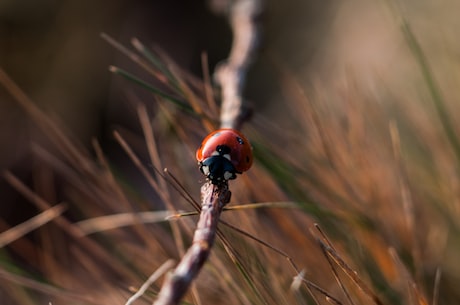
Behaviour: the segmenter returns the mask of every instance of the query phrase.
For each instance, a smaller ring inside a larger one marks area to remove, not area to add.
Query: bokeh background
[[[285,201],[301,202],[298,211],[266,208],[226,217],[291,255],[313,280],[347,304],[310,230],[315,221],[324,228],[347,261],[387,304],[434,304],[437,297],[441,303],[453,304],[459,301],[459,192],[459,84],[459,4],[454,1],[289,1],[268,1],[260,20],[262,32],[260,48],[247,79],[245,94],[255,113],[244,129],[252,140],[257,160],[253,171],[234,182],[234,203]],[[192,155],[206,131],[196,118],[172,109],[163,117],[157,99],[148,91],[108,71],[108,65],[116,65],[165,90],[170,89],[99,37],[102,31],[128,47],[135,36],[147,46],[162,50],[177,66],[198,79],[202,78],[202,53],[207,52],[210,71],[227,56],[231,45],[231,31],[223,13],[216,13],[206,1],[63,1],[55,0],[24,1],[2,0],[0,4],[0,66],[41,109],[56,122],[71,141],[90,151],[87,160],[96,160],[91,141],[97,138],[115,171],[121,192],[126,192],[128,206],[118,205],[109,199],[120,200],[98,183],[93,197],[81,190],[99,180],[97,165],[93,175],[80,172],[82,164],[71,164],[51,138],[4,89],[0,89],[0,168],[11,172],[53,205],[64,200],[70,204],[66,217],[70,222],[122,211],[164,209],[164,198],[145,181],[113,138],[113,129],[123,130],[147,167],[150,163],[134,103],[144,102],[152,118],[162,164],[173,170],[195,198],[199,198],[199,173]],[[3,268],[85,295],[101,304],[122,304],[128,295],[130,285],[136,287],[168,257],[180,258],[167,225],[149,226],[145,229],[123,229],[93,238],[108,253],[117,248],[115,271],[102,266],[98,276],[88,281],[93,266],[59,228],[49,224],[0,250]],[[197,287],[203,304],[225,300],[233,304],[306,302],[308,294],[289,295],[289,281],[293,276],[282,258],[227,231],[246,263],[261,297],[239,282],[237,270],[227,271],[231,280],[212,281],[221,268],[237,269],[225,256],[222,246],[215,251],[214,264],[199,277]],[[0,183],[0,215],[2,232],[37,214],[37,209],[4,179]],[[61,300],[58,295],[26,288],[4,276],[0,293],[6,304],[35,304],[34,300]],[[79,174],[73,178],[58,168],[58,162],[45,162],[36,147],[37,143]],[[355,302],[365,304],[370,300],[355,287]],[[188,209],[182,197],[172,194],[178,209]],[[72,296],[64,295],[66,304],[91,304],[86,300],[72,300]],[[407,21],[418,46],[403,31]],[[93,281],[108,281],[94,291]],[[193,227],[193,219],[185,221],[190,231]],[[424,54],[414,52],[419,45]],[[435,274],[442,274],[438,285]]]

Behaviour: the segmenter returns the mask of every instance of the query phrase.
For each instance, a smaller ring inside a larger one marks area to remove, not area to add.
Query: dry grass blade
[[[118,132],[114,131],[114,136],[123,149],[127,154],[136,167],[168,207],[172,212],[174,208],[169,195],[167,186],[165,183],[164,175],[158,170],[156,166],[160,166],[161,164],[150,122],[145,107],[140,106],[138,109],[138,113],[139,117],[146,141],[150,157],[153,163],[153,167],[155,171],[161,178],[159,181],[155,180],[147,169],[142,163],[128,144]],[[182,235],[177,224],[173,222],[170,222],[176,249],[181,256],[185,253]],[[138,223],[143,221],[141,219],[137,219]],[[172,213],[169,213],[169,215],[165,215],[164,219]]]
[[[137,168],[152,187],[162,199],[171,211],[175,211],[170,198],[163,173],[158,170],[156,166],[160,166],[160,160],[152,131],[152,128],[149,121],[145,107],[139,107],[138,112],[149,152],[150,157],[153,163],[155,172],[161,177],[160,182],[154,179],[146,167],[145,167],[129,145],[119,133],[115,131],[114,134],[115,138]],[[182,235],[177,224],[170,221],[170,225],[173,233],[173,238],[178,252],[181,256],[185,253]],[[174,212],[171,212],[163,218],[164,220]],[[138,223],[142,222],[142,219],[138,219]]]
[[[65,232],[85,249],[87,253],[89,253],[97,259],[100,263],[103,266],[119,275],[128,279],[131,278],[132,274],[126,270],[124,266],[117,264],[115,259],[98,244],[90,239],[84,238],[85,233],[61,215],[58,215],[55,219],[55,223]],[[45,211],[51,208],[51,205],[35,193],[9,171],[5,171],[3,174],[3,178],[14,188],[40,209]]]
[[[74,293],[70,291],[62,289],[31,279],[30,277],[14,274],[1,268],[0,269],[0,277],[9,281],[17,284],[43,293],[52,296],[57,296],[72,301],[78,300],[85,303],[90,304],[99,305],[100,303],[96,300],[80,293]]]
[[[338,305],[342,305],[342,303],[338,299],[334,297],[324,289],[310,281],[303,278],[302,280],[306,286],[309,293],[314,300],[316,304],[321,304],[321,303],[318,299],[313,291],[314,290],[318,292],[325,297],[326,300],[330,303],[336,304]],[[296,282],[299,279],[295,279]]]
[[[246,266],[245,267],[244,261],[241,256],[234,248],[231,244],[225,237],[223,233],[219,230],[216,231],[224,248],[226,253],[238,270],[251,290],[254,299],[258,299],[265,303],[267,302],[263,298],[262,294],[256,286],[256,282]]]
[[[125,213],[120,214],[103,216],[93,218],[77,222],[74,225],[76,226],[86,235],[132,225],[140,223],[146,224],[151,223],[155,223],[167,221],[169,217],[170,218],[178,214],[173,214],[167,211],[158,211],[154,212]]]
[[[142,163],[138,157],[120,134],[119,132],[115,131],[113,133],[115,138],[120,145],[144,177],[149,183],[152,188],[158,193],[161,195],[162,191],[156,180],[154,179],[147,169]]]
[[[344,294],[346,298],[350,304],[354,305],[355,303],[352,298],[350,294],[342,281],[338,273],[331,260],[331,257],[325,252],[324,248],[322,248],[324,256],[325,256],[332,271],[334,277],[337,283]]]
[[[352,280],[357,286],[377,304],[381,305],[383,304],[379,297],[360,279],[356,271],[355,271],[345,263],[345,262],[338,254],[332,243],[329,239],[325,233],[318,224],[315,224],[315,228],[320,234],[322,238],[325,242],[318,238],[317,241],[319,244],[324,255],[325,256],[332,271],[335,279],[344,293],[350,303],[352,304],[354,303],[351,297],[339,276],[336,270],[332,264],[331,257],[337,264]]]
[[[190,212],[182,212],[171,214],[170,216],[166,217],[166,220],[170,221],[174,221],[180,218],[189,216],[198,215],[199,215],[199,211],[192,211]]]
[[[433,291],[433,298],[432,305],[438,305],[439,299],[440,279],[441,281],[442,272],[440,268],[437,268],[435,276],[435,279]]]
[[[413,279],[406,267],[402,262],[395,249],[391,247],[389,250],[390,254],[398,268],[401,274],[401,277],[405,286],[408,291],[407,296],[406,296],[412,303],[420,305],[428,305],[427,299],[416,283]]]
[[[300,275],[300,271],[296,265],[293,259],[286,253],[266,242],[258,238],[257,238],[250,234],[242,230],[237,227],[226,222],[222,220],[219,222],[221,223],[228,227],[245,236],[263,245],[277,253],[286,258],[296,273],[297,277],[299,273]]]
[[[401,141],[398,127],[395,121],[390,121],[389,127],[395,161],[397,166],[399,185],[400,185],[401,199],[407,228],[411,235],[411,249],[413,260],[414,258],[415,269],[417,273],[422,270],[421,248],[418,242],[416,235],[418,225],[417,222],[417,218],[415,215],[415,209],[411,191],[409,185],[409,179],[407,174],[407,170],[403,161],[401,147]],[[420,278],[420,274],[416,274],[416,278]]]
[[[364,293],[372,299],[375,304],[379,305],[383,305],[383,303],[380,299],[370,288],[365,282],[361,280],[356,271],[351,268],[340,256],[335,250],[318,238],[317,240],[321,248],[324,252],[324,255],[330,256],[335,262],[345,273]]]
[[[168,260],[159,267],[147,280],[139,289],[135,294],[131,296],[125,304],[126,305],[130,305],[135,302],[138,298],[142,296],[149,287],[154,282],[169,269],[171,268],[174,262],[173,260]]]
[[[109,163],[105,156],[99,143],[96,139],[93,139],[92,143],[95,152],[100,165],[105,169],[105,175],[104,179],[110,187],[110,191],[116,194],[116,196],[120,201],[124,202],[127,207],[131,206],[130,205],[129,201],[124,193],[122,188],[120,188],[113,173],[110,169]]]
[[[3,174],[4,179],[19,192],[36,205],[41,210],[45,211],[51,208],[51,205],[44,200],[29,188],[21,181],[9,171],[5,171]],[[78,238],[82,236],[81,232],[68,221],[64,218],[59,216],[58,217],[55,222],[71,235],[76,238]]]
[[[332,263],[331,258],[325,251],[325,250],[322,246],[321,249],[323,253],[323,254],[326,258],[329,265],[332,271],[334,277],[336,281],[339,286],[350,304],[354,304],[354,302],[348,291],[339,276],[337,271]],[[333,245],[327,236],[318,224],[315,224],[315,228],[317,229],[328,246],[334,251],[335,251]]]
[[[156,143],[154,135],[152,126],[148,115],[147,110],[144,104],[139,104],[137,110],[139,119],[141,124],[148,150],[151,161],[155,169],[161,168],[162,166],[160,157]],[[165,179],[159,179],[158,184],[162,191],[158,193],[162,198],[169,210],[174,210],[174,206],[171,202],[171,197],[168,191]],[[178,225],[174,223],[170,223],[176,245],[180,255],[183,255],[185,252],[185,247],[183,243],[183,239],[180,232]]]
[[[60,216],[68,207],[64,204],[59,204],[51,208],[50,208],[26,221],[0,234],[0,248],[20,238],[30,232],[38,228]]]
[[[48,135],[48,137],[53,143],[58,148],[62,151],[63,155],[75,164],[80,164],[81,171],[86,171],[87,173],[91,173],[91,167],[87,159],[83,149],[74,144],[61,128],[39,109],[33,102],[7,74],[0,67],[0,82],[16,101],[26,112],[43,132]]]
[[[268,208],[297,209],[300,207],[295,202],[285,201],[282,201],[278,202],[268,202],[254,203],[246,204],[234,205],[227,207],[224,208],[225,211],[233,211],[242,210],[253,209]]]
[[[208,107],[209,107],[212,114],[216,114],[217,116],[218,110],[217,103],[216,103],[213,92],[213,88],[211,82],[211,78],[209,70],[209,66],[207,53],[203,52],[201,58],[203,77],[203,82],[204,90]]]

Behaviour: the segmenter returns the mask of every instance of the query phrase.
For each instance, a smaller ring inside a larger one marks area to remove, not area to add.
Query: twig
[[[261,12],[262,0],[237,0],[226,3],[231,3],[229,19],[234,36],[231,52],[226,62],[219,65],[216,69],[214,77],[216,81],[221,87],[222,101],[220,121],[220,127],[239,129],[247,117],[247,113],[243,107],[242,91],[247,71],[255,49],[259,34],[255,19]],[[201,189],[202,202],[200,218],[196,228],[192,244],[174,271],[166,277],[155,305],[177,304],[185,294],[189,286],[198,273],[208,257],[217,232],[217,226],[221,212],[230,199],[231,194],[226,183],[214,185],[210,182],[206,182]]]
[[[262,9],[262,0],[237,0],[232,2],[229,19],[233,32],[233,42],[231,51],[228,59],[217,67],[214,76],[216,82],[220,85],[222,92],[222,102],[221,115],[220,119],[222,128],[229,128],[240,129],[242,123],[246,117],[243,105],[242,92],[248,68],[252,60],[259,36],[259,31],[256,20],[260,14]]]
[[[201,187],[202,201],[201,214],[194,235],[193,242],[174,271],[167,275],[157,299],[153,305],[164,305],[177,304],[185,294],[192,281],[197,275],[204,263],[208,257],[216,235],[218,221],[223,208],[230,200],[231,193],[228,189],[228,184],[217,186],[207,182]]]

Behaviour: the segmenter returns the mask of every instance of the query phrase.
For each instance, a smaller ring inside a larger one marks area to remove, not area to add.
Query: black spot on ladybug
[[[229,154],[231,151],[230,147],[229,147],[225,145],[219,145],[216,147],[216,151],[220,154],[218,155],[222,155]]]
[[[240,137],[236,137],[237,140],[239,144],[243,145],[244,143],[243,139]]]
[[[249,163],[250,161],[250,160],[249,156],[246,156],[246,162]]]

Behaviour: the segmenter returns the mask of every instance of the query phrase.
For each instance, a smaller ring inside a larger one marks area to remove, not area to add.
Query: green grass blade
[[[122,69],[117,67],[111,66],[110,71],[134,83],[163,98],[173,103],[182,109],[188,112],[196,115],[191,106],[187,104],[183,101],[175,97],[174,97],[167,93],[154,87],[146,82],[142,80],[130,73]]]
[[[174,76],[168,69],[162,61],[163,60],[159,59],[157,55],[152,52],[142,44],[139,40],[133,38],[132,43],[137,50],[154,66],[163,73],[174,86],[177,89],[179,89],[178,82],[176,78]]]
[[[441,121],[441,123],[448,139],[456,155],[458,161],[460,162],[460,142],[452,124],[451,119],[445,106],[445,102],[442,96],[440,89],[435,80],[431,68],[425,55],[408,22],[403,18],[402,25],[402,31],[407,42],[421,70],[422,75],[426,83],[431,96],[434,102],[435,107]]]

